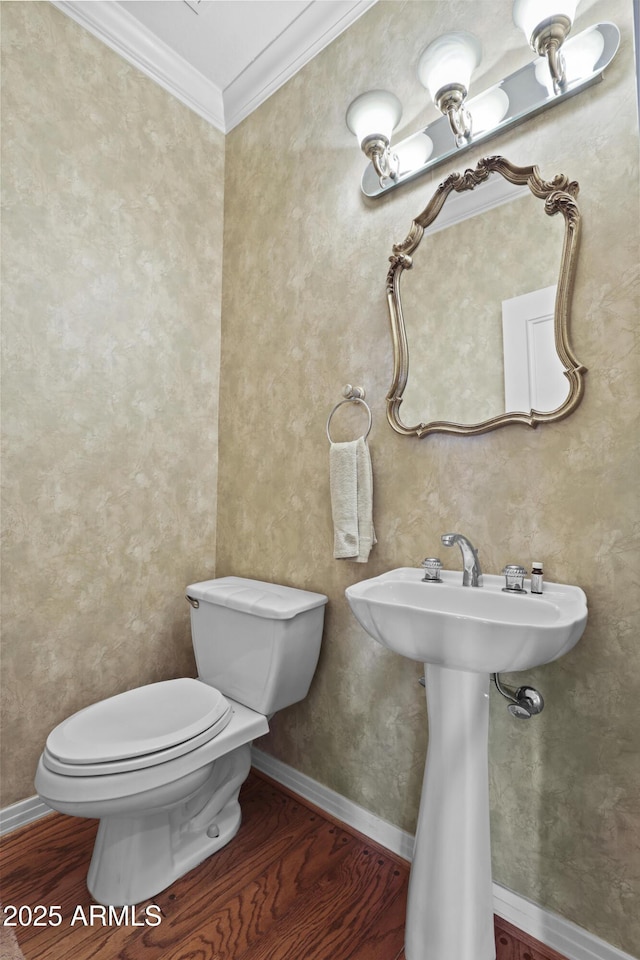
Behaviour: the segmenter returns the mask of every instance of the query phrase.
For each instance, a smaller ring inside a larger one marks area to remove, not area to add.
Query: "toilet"
[[[239,829],[241,817],[238,795],[251,767],[250,742],[269,731],[268,719],[277,711],[306,697],[318,660],[327,598],[321,594],[233,576],[195,583],[186,589],[191,608],[191,631],[199,679],[181,678],[149,684],[120,694],[80,710],[51,731],[38,765],[35,782],[36,792],[53,809],[69,815],[101,820],[86,883],[96,901],[105,905],[130,905],[152,897],[229,842]]]

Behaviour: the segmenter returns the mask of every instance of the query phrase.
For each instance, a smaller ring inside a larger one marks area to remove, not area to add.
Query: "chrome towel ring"
[[[329,414],[326,425],[326,431],[329,442],[333,443],[330,431],[330,424],[333,416],[340,406],[346,403],[361,403],[365,408],[368,415],[368,424],[364,439],[366,440],[370,432],[372,424],[372,415],[369,407],[365,400],[365,390],[361,387],[353,387],[349,384],[346,384],[342,392],[344,398],[335,405]]]

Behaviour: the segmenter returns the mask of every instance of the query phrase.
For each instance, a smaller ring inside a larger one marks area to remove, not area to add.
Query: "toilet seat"
[[[43,800],[55,809],[71,815],[99,818],[110,815],[119,815],[138,797],[146,797],[145,803],[149,808],[150,791],[159,790],[162,794],[171,784],[190,777],[199,770],[204,770],[215,761],[268,732],[269,726],[266,717],[231,699],[231,720],[220,733],[198,748],[189,750],[181,756],[143,768],[118,771],[115,764],[95,765],[105,767],[98,772],[106,775],[94,775],[89,772],[89,765],[63,765],[62,773],[50,769],[46,751],[41,755],[36,775],[36,790]]]
[[[130,771],[160,764],[185,754],[211,740],[227,726],[232,716],[232,706],[216,688],[190,678],[181,678],[143,686],[112,697],[79,711],[57,726],[48,737],[42,761],[49,770],[69,776],[98,776]]]

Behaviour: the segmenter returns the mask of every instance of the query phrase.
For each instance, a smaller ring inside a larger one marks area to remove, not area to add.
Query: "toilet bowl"
[[[191,609],[192,638],[200,677],[175,679],[142,686],[87,707],[58,725],[50,734],[37,768],[35,784],[37,792],[50,807],[65,814],[101,820],[86,883],[96,901],[108,905],[136,904],[155,895],[230,841],[239,829],[241,818],[238,793],[250,770],[250,742],[269,731],[267,716],[306,697],[319,655],[326,597],[321,594],[230,576],[189,586],[187,593]]]

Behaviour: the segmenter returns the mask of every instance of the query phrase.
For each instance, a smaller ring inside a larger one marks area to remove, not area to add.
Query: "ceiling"
[[[55,5],[225,133],[234,127],[370,7],[376,0],[51,0]]]

